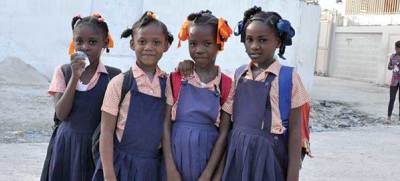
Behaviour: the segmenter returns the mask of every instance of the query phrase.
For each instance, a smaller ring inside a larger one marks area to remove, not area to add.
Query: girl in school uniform
[[[233,112],[232,116],[233,128],[231,132],[224,171],[223,180],[230,181],[240,180],[245,181],[271,181],[298,180],[300,165],[301,144],[300,123],[300,107],[308,102],[309,98],[297,73],[292,71],[290,67],[282,66],[274,57],[275,50],[279,49],[278,55],[283,58],[285,47],[291,45],[294,31],[289,22],[285,20],[276,12],[264,12],[258,7],[253,7],[245,12],[243,21],[239,22],[237,35],[241,35],[241,41],[244,45],[251,62],[241,67],[236,70],[234,88],[229,97],[233,102]]]
[[[62,181],[60,180],[86,181],[91,179],[94,171],[94,166],[91,153],[91,138],[94,131],[100,122],[100,109],[105,91],[108,83],[111,78],[109,70],[116,70],[102,64],[100,58],[102,54],[103,50],[109,51],[113,44],[107,25],[103,18],[99,13],[94,15],[82,18],[79,16],[74,17],[72,21],[73,37],[69,51],[71,55],[71,63],[57,67],[49,88],[48,93],[54,97],[56,117],[61,122],[50,145],[51,155],[49,155],[48,168],[45,168],[41,179],[46,180]],[[85,63],[82,56],[75,50],[83,52],[90,61]]]
[[[171,74],[170,81],[167,81],[167,103],[168,103],[165,120],[163,147],[166,170],[165,180],[175,181],[180,180],[190,181],[199,180],[209,180],[213,177],[225,151],[227,137],[230,125],[230,113],[224,110],[231,105],[224,100],[224,92],[228,95],[232,80],[222,73],[219,67],[215,65],[216,57],[219,51],[223,49],[224,43],[229,37],[232,32],[224,19],[215,17],[209,10],[190,14],[180,30],[179,37],[180,41],[188,40],[189,50],[190,55],[194,62],[194,74],[188,77],[184,77],[175,72]]]
[[[111,81],[107,89],[102,107],[101,133],[100,136],[100,160],[96,166],[96,170],[92,180],[122,181],[135,180],[160,180],[160,150],[166,102],[165,91],[167,76],[157,65],[165,51],[167,51],[173,39],[164,23],[157,19],[153,12],[148,11],[130,28],[124,31],[121,36],[123,38],[131,37],[130,44],[131,49],[135,51],[136,57],[136,61],[127,72],[116,77]],[[131,80],[128,87],[129,91],[123,92],[126,80]]]

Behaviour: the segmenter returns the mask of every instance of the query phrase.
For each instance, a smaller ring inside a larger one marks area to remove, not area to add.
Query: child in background
[[[397,41],[395,44],[395,49],[396,53],[392,54],[389,61],[388,65],[388,69],[391,70],[392,70],[392,77],[390,85],[390,99],[388,107],[387,121],[385,122],[390,123],[391,121],[391,117],[395,100],[398,89],[400,93],[400,70],[399,72],[400,66],[400,41]],[[400,97],[399,95],[399,99],[400,101]]]

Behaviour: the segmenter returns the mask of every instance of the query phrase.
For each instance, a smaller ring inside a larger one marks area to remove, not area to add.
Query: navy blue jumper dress
[[[230,181],[284,181],[286,178],[287,152],[284,136],[270,133],[272,116],[270,98],[270,94],[271,83],[276,76],[270,72],[265,81],[261,82],[242,78],[239,79],[234,97],[233,116],[233,128],[229,139],[226,163],[224,171],[223,180]]]
[[[161,178],[160,174],[161,154],[160,147],[163,128],[163,123],[165,114],[166,100],[165,96],[166,78],[160,78],[161,97],[156,97],[139,92],[137,84],[135,79],[132,80],[132,85],[130,90],[131,94],[130,104],[125,127],[121,141],[118,141],[114,135],[114,153],[113,158],[115,174],[118,181],[135,181],[160,180]],[[104,180],[101,161],[99,160],[96,166],[96,170],[92,181]]]
[[[92,160],[91,143],[92,134],[100,122],[101,118],[101,108],[103,99],[109,80],[109,75],[102,73],[95,87],[87,91],[76,91],[72,107],[70,113],[67,118],[62,121],[55,136],[53,148],[49,166],[49,181],[61,181],[65,180],[82,181],[86,181],[91,180],[94,170],[94,165]]]
[[[188,181],[194,181],[198,179],[205,168],[210,157],[215,143],[219,135],[218,128],[214,125],[220,111],[220,94],[218,90],[212,91],[206,88],[201,88],[193,86],[186,81],[183,81],[181,86],[177,108],[176,119],[172,126],[171,140],[173,157],[178,170],[181,175],[183,180]]]

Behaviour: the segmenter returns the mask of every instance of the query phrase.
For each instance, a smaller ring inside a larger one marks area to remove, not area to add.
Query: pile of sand
[[[20,59],[15,57],[7,57],[2,61],[0,63],[0,83],[5,84],[10,84],[31,85],[44,85],[48,84],[48,79],[34,68],[31,65],[27,64]]]

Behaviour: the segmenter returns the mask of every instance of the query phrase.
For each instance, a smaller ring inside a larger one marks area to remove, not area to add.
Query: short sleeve
[[[106,112],[114,116],[117,116],[118,114],[119,108],[119,104],[121,97],[121,92],[123,80],[123,75],[125,74],[119,74],[110,81],[107,87],[103,101],[102,108],[100,109],[104,112]]]
[[[235,81],[232,81],[232,85],[227,99],[225,103],[222,106],[222,110],[229,114],[232,114],[233,110],[233,100],[235,92]]]
[[[292,81],[293,85],[292,90],[292,94],[291,109],[296,108],[301,106],[307,102],[311,101],[310,100],[310,98],[304,86],[298,73],[294,71]]]
[[[57,67],[56,66],[54,73],[48,90],[48,94],[51,96],[53,96],[57,93],[62,93],[64,92],[66,88],[66,84],[64,76],[61,69],[61,65]]]

